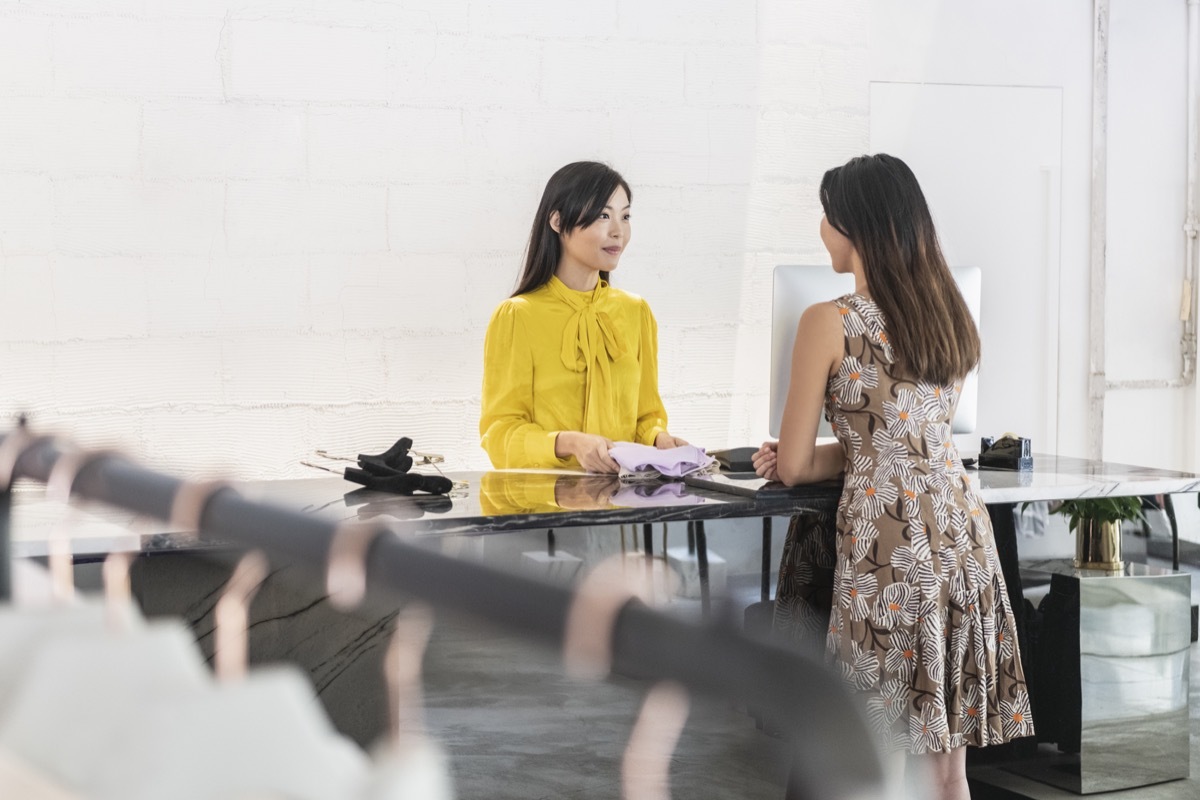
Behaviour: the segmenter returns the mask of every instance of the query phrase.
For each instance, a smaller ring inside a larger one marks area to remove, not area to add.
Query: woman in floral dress
[[[821,550],[820,519],[797,520],[788,535],[777,601],[780,615],[800,634],[817,619],[826,629],[826,649],[849,683],[866,694],[869,718],[886,748],[906,751],[923,762],[942,798],[968,798],[964,747],[993,745],[1033,733],[1028,696],[1019,658],[1014,624],[986,509],[968,480],[950,432],[963,377],[979,363],[978,333],[942,254],[924,196],[912,171],[899,159],[883,154],[859,157],[826,173],[821,184],[821,235],[835,271],[855,276],[855,293],[807,308],[799,322],[780,441],[765,443],[753,458],[758,474],[792,485],[846,475],[836,519],[836,559]],[[832,610],[806,601],[823,568],[832,568]],[[817,446],[816,433],[822,408],[839,441]]]

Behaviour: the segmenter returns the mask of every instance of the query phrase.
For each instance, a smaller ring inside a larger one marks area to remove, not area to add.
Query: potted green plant
[[[1062,514],[1068,518],[1070,531],[1076,535],[1076,555],[1074,563],[1077,568],[1090,569],[1119,570],[1123,568],[1121,556],[1121,525],[1123,521],[1143,518],[1140,497],[1102,497],[1063,501],[1057,508],[1052,508],[1052,513]]]

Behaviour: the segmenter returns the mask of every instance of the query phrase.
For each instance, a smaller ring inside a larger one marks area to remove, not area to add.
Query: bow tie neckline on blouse
[[[594,412],[599,408],[613,403],[616,395],[612,383],[611,364],[628,354],[622,335],[609,315],[598,307],[609,290],[607,282],[601,280],[590,293],[572,290],[556,276],[552,276],[548,286],[552,294],[572,309],[573,313],[564,328],[560,354],[563,365],[571,371],[585,373],[584,432],[593,432],[598,429],[593,423]]]

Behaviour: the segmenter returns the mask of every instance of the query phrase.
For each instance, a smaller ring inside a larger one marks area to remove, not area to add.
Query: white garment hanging
[[[158,621],[137,629],[116,634],[100,628],[46,641],[28,656],[28,668],[7,711],[0,718],[0,744],[41,770],[51,774],[66,785],[80,789],[89,788],[95,775],[118,755],[119,738],[126,730],[139,726],[145,709],[183,692],[203,689],[210,681],[190,631],[179,622]],[[136,761],[124,763],[124,769],[131,772]]]
[[[33,671],[32,656],[47,643],[72,640],[76,635],[91,635],[103,629],[106,617],[105,605],[94,602],[63,602],[56,598],[52,579],[48,570],[24,559],[13,559],[12,564],[13,604],[0,607],[0,716],[21,693],[21,688],[27,676]],[[0,746],[0,797],[27,800],[81,800],[82,796],[69,789],[51,773],[38,768],[20,755]],[[131,608],[128,626],[133,629],[140,625],[140,618]]]
[[[105,607],[101,602],[81,601],[76,603],[21,610],[10,606],[0,607],[0,719],[10,706],[30,667],[31,655],[44,645],[52,641],[77,637],[103,631],[105,622]]]
[[[368,778],[368,760],[360,748],[334,730],[321,709],[305,674],[292,667],[273,666],[252,671],[245,679],[224,684],[210,684],[145,708],[137,725],[120,731],[119,756],[89,779],[88,796],[97,800],[212,800],[272,794],[296,800],[343,800],[360,795]]]
[[[11,606],[27,609],[52,605],[55,603],[53,581],[48,570],[34,562],[23,558],[15,558],[11,560],[12,592]]]

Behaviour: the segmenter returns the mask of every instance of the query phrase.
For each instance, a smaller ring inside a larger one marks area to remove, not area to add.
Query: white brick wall
[[[240,99],[287,100],[332,103],[343,105],[382,103],[387,100],[388,51],[393,37],[386,31],[270,20],[238,19],[231,22],[228,35],[229,61],[229,96]]]
[[[461,185],[448,185],[436,183],[393,185],[388,193],[388,222],[390,247],[395,252],[419,254],[463,252],[464,236],[469,237],[469,251],[482,252],[500,251],[513,254],[514,270],[519,270],[519,255],[529,234],[533,211],[540,197],[541,187],[530,182],[522,184],[469,182]]]
[[[301,179],[307,176],[307,115],[304,107],[215,101],[163,101],[145,103],[142,108],[141,165],[148,175],[187,178]]]
[[[5,98],[0,116],[0,169],[41,173],[120,176],[136,175],[139,171],[139,134],[142,113],[140,103],[128,100],[117,100],[49,98],[43,97]]]
[[[664,105],[679,106],[684,102],[687,47],[677,41],[657,42],[620,39],[615,41],[547,41],[542,48],[541,99],[550,106],[583,109],[601,109],[616,111],[631,108],[654,108]]]
[[[495,38],[483,34],[466,36],[399,31],[391,47],[389,104],[397,105],[416,105],[448,108],[526,106],[538,104],[541,81],[541,56],[545,43],[533,39]],[[545,4],[545,13],[557,13],[563,5]]]
[[[218,19],[173,20],[73,18],[55,22],[52,47],[55,91],[68,96],[89,95],[112,97],[220,97],[222,92],[220,71],[216,53],[222,22]],[[76,5],[81,10],[92,8],[91,4],[81,2]]]
[[[37,18],[0,17],[0,96],[21,95],[42,96],[51,90],[53,75],[52,24],[50,20]]]
[[[313,109],[308,116],[307,142],[309,150],[308,164],[311,176],[317,179],[336,181],[358,180],[373,183],[462,182],[467,176],[463,113],[457,109],[379,107],[350,109],[338,108]]]
[[[690,2],[644,2],[640,0],[618,0],[620,32],[628,37],[673,41],[681,39],[697,43],[718,43],[755,42],[759,4],[754,0],[694,0]]]
[[[226,188],[225,211],[226,248],[231,255],[302,255],[310,253],[376,253],[387,250],[387,189],[383,186],[348,185],[342,182],[326,184],[264,181],[229,181]]]
[[[75,256],[139,255],[155,256],[209,254],[222,247],[226,189],[221,183],[214,181],[149,181],[123,177],[119,178],[65,178],[53,180],[53,208],[51,218],[57,252]],[[108,297],[119,299],[121,287],[117,283]]]
[[[470,3],[469,19],[472,32],[483,35],[538,39],[565,39],[570,40],[607,39],[616,34],[618,25],[617,0],[597,0],[585,3],[562,3],[552,9],[542,0],[476,0]]]
[[[475,180],[501,181],[536,187],[539,196],[545,181],[532,180],[531,176],[550,176],[558,167],[575,160],[610,157],[613,150],[613,123],[610,113],[603,109],[569,109],[552,107],[548,108],[483,108],[465,111],[463,141],[467,173]]]
[[[190,474],[224,471],[246,477],[308,476],[298,462],[320,446],[353,454],[409,435],[459,468],[485,466],[477,431],[483,331],[493,308],[514,286],[533,212],[548,175],[572,159],[607,160],[627,175],[635,192],[634,239],[616,281],[649,298],[659,318],[663,391],[678,434],[710,447],[755,442],[765,435],[770,272],[775,263],[821,259],[815,187],[823,170],[867,148],[867,0],[796,3],[789,0],[607,0],[586,4],[533,0],[406,0],[397,3],[303,0],[134,0],[103,4],[60,0],[0,7],[0,280],[18,305],[0,317],[0,416],[30,410],[39,424],[97,443],[119,443],[160,467]]]
[[[49,176],[42,174],[18,173],[0,174],[0,253],[6,257],[33,254],[49,255],[54,249],[54,235],[52,226],[54,218],[53,185]]]

